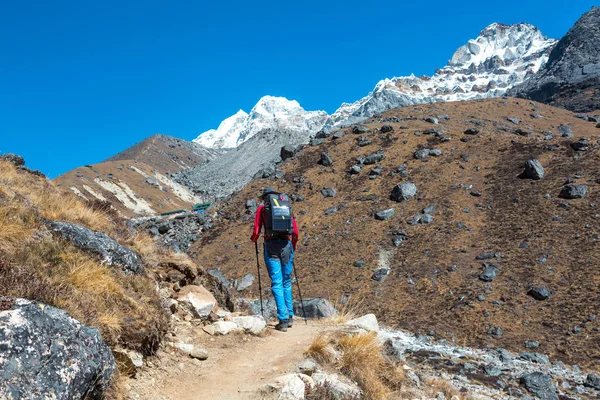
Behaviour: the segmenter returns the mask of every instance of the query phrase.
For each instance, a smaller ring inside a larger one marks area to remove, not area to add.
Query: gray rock
[[[209,355],[207,350],[198,346],[195,346],[189,354],[190,357],[193,358],[200,360],[204,360],[208,359]]]
[[[506,117],[506,120],[516,125],[520,124],[521,122],[521,120],[517,118],[512,118],[508,117],[507,119]]]
[[[421,149],[414,152],[414,158],[417,159],[423,159],[427,157],[430,153],[430,150],[428,149]]]
[[[392,242],[395,247],[399,247],[402,243],[404,239],[402,236],[395,236],[392,238]]]
[[[476,135],[480,133],[479,129],[475,128],[469,128],[463,132],[465,133],[463,134],[470,135]]]
[[[439,122],[437,118],[433,117],[427,117],[423,119],[425,120],[423,121],[428,122],[434,124],[438,124]]]
[[[540,345],[541,344],[537,341],[526,341],[524,344],[525,347],[528,348],[538,348]]]
[[[572,143],[571,142],[571,146],[574,150],[579,151],[588,151],[589,149],[589,145],[590,145],[589,141],[583,138],[582,137],[579,141]]]
[[[544,365],[549,365],[550,363],[548,356],[539,353],[533,352],[522,352],[518,354],[520,359]]]
[[[9,162],[14,165],[18,167],[21,167],[25,165],[25,161],[23,157],[22,156],[10,153],[8,153],[1,156],[0,155],[0,160],[3,160]]]
[[[383,133],[393,132],[394,130],[394,128],[390,125],[386,124],[381,127],[380,131]]]
[[[359,165],[355,165],[351,167],[350,172],[350,173],[355,175],[360,173],[361,171],[361,166]]]
[[[326,215],[330,215],[338,211],[338,207],[336,206],[332,207],[331,207],[325,210],[324,214]]]
[[[419,222],[422,224],[428,224],[434,221],[434,216],[433,216],[429,214],[424,214],[421,218]]]
[[[318,139],[324,139],[330,136],[330,133],[322,130],[315,134],[315,138]]]
[[[253,283],[255,279],[254,275],[250,274],[245,274],[242,278],[237,284],[236,289],[238,291],[242,291],[250,287]]]
[[[353,134],[364,134],[370,132],[369,128],[366,127],[362,125],[356,125],[358,126],[353,126],[351,131],[352,131]]]
[[[326,187],[321,190],[322,195],[327,198],[328,197],[335,197],[337,193],[336,194],[336,190],[333,188],[328,188]]]
[[[408,222],[408,224],[412,226],[418,224],[420,221],[422,216],[420,215],[422,214],[415,214]]]
[[[85,326],[73,319],[65,312],[56,308],[28,300],[0,298],[0,340],[1,346],[0,369],[2,376],[0,380],[0,399],[78,399],[87,398],[95,400],[103,399],[116,366],[112,353],[103,341],[97,329]]]
[[[429,155],[434,156],[441,156],[442,154],[442,150],[440,149],[432,149],[429,151]]]
[[[150,185],[153,186],[157,187],[160,186],[159,181],[156,179],[151,177],[147,177],[149,178],[146,178],[145,182]]]
[[[251,199],[246,201],[245,206],[246,210],[256,210],[257,206],[257,203],[255,199]]]
[[[356,260],[353,264],[354,267],[360,268],[364,266],[365,265],[365,261],[361,259],[362,260]]]
[[[124,273],[143,274],[143,268],[140,260],[137,254],[132,250],[120,244],[102,232],[96,232],[80,225],[62,222],[47,220],[48,227],[57,235],[70,242],[76,247],[88,253],[98,256],[103,264],[120,267]]]
[[[296,151],[295,147],[288,145],[286,145],[281,148],[280,152],[280,156],[282,160],[283,161],[287,160],[295,155]]]
[[[503,331],[500,327],[496,327],[491,329],[486,332],[490,335],[501,337],[503,335]]]
[[[381,152],[377,153],[375,153],[365,157],[362,163],[366,165],[370,165],[379,163],[381,161],[385,158],[385,154]]]
[[[304,300],[304,309],[306,312],[306,318],[312,319],[329,318],[336,316],[338,312],[335,308],[327,299],[321,298],[309,298]],[[294,314],[299,317],[304,317],[302,308],[302,304],[299,300],[295,300],[293,306],[294,310]]]
[[[333,165],[333,161],[327,152],[322,152],[321,154],[319,163],[324,166],[328,167]]]
[[[599,375],[595,373],[591,373],[587,375],[585,383],[584,382],[585,386],[590,387],[597,390],[600,390],[600,375]]]
[[[417,188],[415,184],[410,182],[405,182],[395,186],[392,191],[390,196],[392,200],[397,202],[406,201],[410,199],[415,196],[417,192]]]
[[[496,277],[498,270],[497,266],[493,264],[489,264],[485,263],[483,264],[484,268],[483,272],[480,274],[479,279],[485,282],[491,282]]]
[[[318,146],[324,143],[324,139],[318,138],[314,138],[310,140],[310,145],[314,147],[314,146]]]
[[[394,208],[390,208],[388,209],[382,210],[375,213],[374,217],[378,220],[386,220],[394,216],[395,214],[395,210]]]
[[[373,273],[372,278],[373,280],[377,281],[381,281],[389,274],[390,270],[387,268],[380,268]]]
[[[566,125],[560,125],[558,129],[562,137],[569,138],[573,138],[574,136],[574,135],[570,127]]]
[[[522,172],[522,177],[530,179],[537,180],[544,178],[544,169],[540,162],[535,159],[531,159],[533,160],[528,160],[525,164],[525,169],[523,173]]]
[[[530,296],[537,300],[543,301],[544,300],[548,299],[550,296],[550,291],[547,289],[543,287],[533,287],[526,293]]]
[[[582,198],[586,196],[588,192],[588,187],[584,185],[565,185],[559,195],[559,197],[566,199],[578,199]]]
[[[534,372],[521,377],[520,382],[528,391],[532,393],[536,396],[541,400],[559,400],[556,389],[551,377],[547,375],[540,372]]]

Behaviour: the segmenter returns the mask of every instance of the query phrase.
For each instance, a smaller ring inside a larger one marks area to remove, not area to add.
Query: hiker
[[[255,219],[253,232],[251,238],[252,242],[257,242],[264,225],[264,259],[271,281],[271,289],[276,303],[278,322],[274,329],[284,332],[293,325],[292,275],[294,254],[298,238],[298,231],[295,219],[292,213],[290,201],[287,195],[280,193],[268,186],[263,192],[262,198],[263,202],[257,209]]]

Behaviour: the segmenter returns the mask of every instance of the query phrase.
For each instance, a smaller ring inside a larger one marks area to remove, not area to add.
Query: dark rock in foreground
[[[535,372],[530,374],[524,375],[520,380],[522,385],[530,392],[542,400],[558,400],[559,398],[557,394],[556,389],[553,382],[551,377],[540,372]]]
[[[490,264],[484,263],[484,269],[482,273],[480,274],[479,279],[485,282],[491,282],[496,277],[498,270],[497,266],[493,264]]]
[[[565,185],[559,195],[559,197],[566,199],[578,199],[582,198],[586,196],[588,192],[588,187],[584,185]]]
[[[391,193],[391,200],[398,202],[405,201],[410,199],[415,196],[417,192],[417,188],[415,184],[408,182],[403,183],[399,184],[394,187]]]
[[[528,291],[528,295],[532,297],[537,300],[545,300],[549,298],[550,297],[550,293],[547,288],[541,287],[533,287]]]
[[[544,169],[540,162],[536,159],[531,159],[533,160],[528,160],[525,164],[525,169],[521,175],[522,178],[537,180],[544,178]]]
[[[102,263],[111,266],[120,266],[124,273],[143,274],[143,268],[140,260],[137,254],[132,250],[120,244],[102,232],[94,231],[80,225],[62,222],[52,221],[48,220],[47,222],[50,229],[55,233],[64,239],[69,241],[76,247],[84,251],[100,257]]]
[[[5,399],[103,399],[115,367],[115,362],[111,351],[102,340],[98,329],[85,326],[73,319],[65,311],[39,303],[22,299],[0,298],[0,369],[1,373],[0,386],[0,398]]]

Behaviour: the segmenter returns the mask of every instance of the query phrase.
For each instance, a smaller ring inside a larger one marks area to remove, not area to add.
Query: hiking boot
[[[288,321],[288,328],[292,328],[293,326],[293,316],[289,318]]]
[[[282,320],[275,326],[275,330],[281,331],[282,332],[286,332],[288,328],[288,320]]]

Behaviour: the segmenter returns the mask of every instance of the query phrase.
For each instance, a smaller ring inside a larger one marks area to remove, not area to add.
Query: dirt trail
[[[303,353],[310,345],[316,335],[326,327],[321,324],[310,323],[306,326],[303,321],[297,321],[294,326],[285,333],[279,332],[269,327],[269,334],[261,338],[232,335],[224,337],[210,337],[200,332],[193,342],[202,344],[208,351],[210,355],[208,360],[204,361],[193,360],[183,356],[166,355],[156,363],[151,374],[146,373],[139,377],[137,387],[132,390],[140,398],[151,396],[156,399],[198,400],[209,399],[214,400],[229,399],[252,400],[269,398],[268,395],[260,394],[260,388],[279,376],[295,371],[297,366],[303,359]]]

